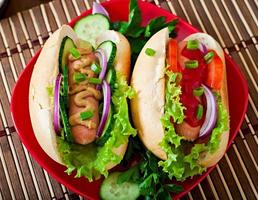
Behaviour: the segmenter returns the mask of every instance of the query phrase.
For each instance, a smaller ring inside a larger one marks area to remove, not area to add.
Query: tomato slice
[[[223,63],[219,56],[214,51],[214,56],[212,60],[207,66],[207,77],[205,83],[210,87],[213,89],[219,90],[221,87],[223,76]]]
[[[171,39],[169,42],[168,47],[168,63],[169,67],[168,68],[169,70],[175,72],[179,72],[180,70],[178,64],[178,43],[175,39]]]

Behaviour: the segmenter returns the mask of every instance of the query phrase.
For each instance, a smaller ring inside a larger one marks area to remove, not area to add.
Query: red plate
[[[34,65],[38,57],[40,52],[38,52],[31,60],[19,78],[13,92],[11,104],[11,110],[14,123],[17,131],[22,141],[35,160],[58,181],[73,191],[89,199],[99,199],[99,189],[101,182],[101,180],[90,183],[84,178],[73,178],[73,176],[69,176],[64,172],[66,168],[53,161],[40,147],[34,135],[30,120],[28,104],[28,96],[30,80]],[[230,121],[230,138],[229,143],[230,145],[236,136],[244,117],[247,108],[248,98],[248,93],[247,84],[237,65],[226,55],[226,59],[228,80],[229,103],[231,120]],[[127,20],[128,14],[129,1],[127,0],[122,1],[115,0],[103,3],[104,7],[108,10],[112,21],[123,20]],[[151,19],[158,16],[166,16],[168,20],[178,18],[170,13],[149,3],[144,2],[140,2],[140,5],[143,17],[143,24],[145,24]],[[184,191],[178,194],[172,195],[176,198],[180,198],[194,187],[208,175],[214,167],[208,169],[205,173],[199,176],[195,176],[193,179],[189,179],[181,183],[180,184],[184,187]],[[184,21],[180,19],[177,26],[178,40],[181,40],[192,33],[199,32],[199,31]],[[73,20],[70,24],[72,26],[82,17],[91,13],[91,10],[88,10],[79,17]]]

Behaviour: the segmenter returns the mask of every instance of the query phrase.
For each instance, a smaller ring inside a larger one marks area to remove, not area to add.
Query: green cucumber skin
[[[109,69],[106,75],[106,80],[109,84],[112,90],[116,89],[115,88],[116,78],[117,78],[116,76],[116,72],[113,66],[111,69]]]
[[[64,71],[64,67],[67,63],[66,62],[68,56],[70,52],[70,49],[74,47],[76,47],[72,39],[67,36],[62,40],[62,42],[60,47],[58,60],[59,68],[60,72],[63,72]]]
[[[64,134],[64,139],[69,142],[74,142],[74,141],[70,127],[70,126],[68,118],[66,111],[65,105],[63,101],[63,96],[60,96],[60,110],[61,118],[63,126]]]
[[[62,94],[58,94],[60,95],[60,100],[59,105],[60,103],[60,109],[61,121],[63,126],[64,138],[67,141],[72,143],[74,141],[71,130],[67,113],[68,109],[69,102],[68,89],[68,73],[67,58],[70,52],[70,49],[74,47],[76,48],[76,47],[72,39],[67,36],[63,38],[63,39],[60,47],[58,61],[60,73],[64,74],[63,75]]]
[[[89,15],[81,19],[75,24],[74,29],[74,30],[78,37],[82,39],[91,43],[93,47],[96,47],[95,41],[98,36],[100,35],[105,31],[110,29],[110,23],[108,18],[106,16],[98,13],[96,14]]]
[[[120,172],[114,172],[110,174],[103,182],[100,189],[100,196],[102,200],[136,200],[140,195],[140,189],[138,184],[129,182],[125,182],[121,184],[117,184],[117,182],[118,176],[122,173]]]
[[[106,123],[101,136],[96,140],[96,144],[99,146],[103,146],[105,143],[109,138],[111,136],[112,126],[114,122],[113,111],[113,106],[111,103],[110,109],[111,109]]]
[[[98,48],[103,49],[106,54],[108,62],[108,68],[109,70],[112,66],[113,68],[113,66],[115,59],[117,51],[117,48],[115,43],[110,40],[109,40],[102,42],[98,47]],[[110,52],[108,48],[111,48],[111,52]]]

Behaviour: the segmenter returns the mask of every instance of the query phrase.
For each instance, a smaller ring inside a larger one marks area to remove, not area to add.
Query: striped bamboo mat
[[[201,30],[208,33],[217,39],[225,50],[238,64],[247,79],[250,93],[248,111],[238,135],[228,152],[206,179],[184,197],[183,199],[258,199],[257,191],[258,187],[258,150],[257,146],[258,142],[258,69],[257,65],[258,61],[257,45],[258,35],[258,0],[159,0],[149,1],[174,13]],[[33,160],[21,143],[14,128],[9,109],[11,92],[19,75],[29,60],[54,30],[92,6],[92,1],[84,0],[57,0],[22,12],[0,22],[0,199],[82,199],[57,182]]]

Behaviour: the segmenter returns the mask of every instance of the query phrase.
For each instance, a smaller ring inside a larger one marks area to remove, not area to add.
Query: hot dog
[[[208,167],[215,165],[221,158],[225,152],[227,147],[229,134],[229,115],[227,93],[226,68],[223,50],[217,42],[209,35],[202,33],[192,34],[180,42],[169,38],[168,29],[165,28],[154,35],[146,44],[142,50],[136,62],[133,72],[131,82],[132,87],[136,90],[136,97],[131,102],[132,117],[135,126],[138,130],[139,136],[145,146],[155,155],[161,159],[159,163],[163,170],[168,173],[170,178],[174,177],[178,180],[183,180],[194,175],[202,173]]]
[[[77,170],[77,177],[84,176],[91,180],[100,177],[100,174],[108,175],[106,171],[118,164],[122,159],[127,147],[129,135],[136,134],[130,123],[128,113],[123,111],[122,116],[120,109],[127,110],[127,98],[131,96],[131,89],[126,83],[129,78],[130,66],[130,46],[126,38],[121,34],[117,32],[109,30],[98,37],[98,43],[99,47],[94,50],[91,45],[78,37],[71,27],[67,25],[64,25],[52,34],[43,47],[36,63],[34,67],[30,83],[29,100],[30,115],[33,129],[38,142],[42,148],[52,159],[61,164],[67,166],[69,174],[72,170]],[[103,44],[110,45],[108,50],[112,50],[112,60],[107,57],[108,53]],[[111,39],[106,40],[106,35],[109,35]]]

